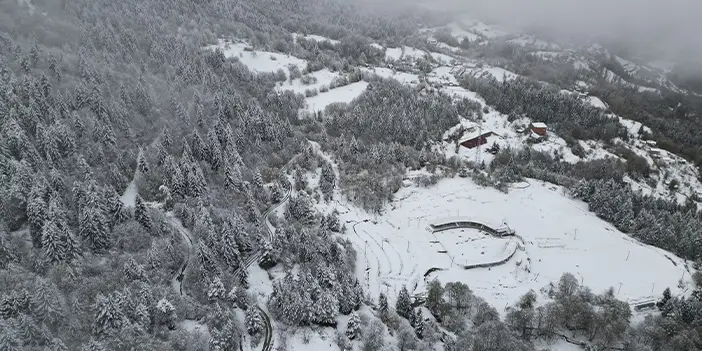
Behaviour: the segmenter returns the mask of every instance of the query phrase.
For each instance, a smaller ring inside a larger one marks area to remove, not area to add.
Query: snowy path
[[[185,272],[191,257],[193,256],[193,246],[192,239],[187,229],[183,227],[182,223],[171,213],[167,213],[167,218],[169,223],[178,231],[187,247],[186,256],[179,269],[177,270],[172,279],[172,286],[177,295],[183,296],[183,283]]]

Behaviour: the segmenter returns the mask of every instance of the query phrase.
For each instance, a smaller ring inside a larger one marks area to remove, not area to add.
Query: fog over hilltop
[[[594,39],[616,43],[657,59],[672,59],[687,63],[702,60],[702,23],[697,17],[702,11],[702,2],[693,0],[587,0],[493,0],[489,1],[475,0],[422,1],[429,8],[453,12],[464,11],[481,20],[490,20],[505,26],[523,29],[537,27],[554,35],[585,40]]]

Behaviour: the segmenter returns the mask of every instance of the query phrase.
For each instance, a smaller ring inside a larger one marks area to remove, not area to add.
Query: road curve
[[[181,264],[179,268],[175,273],[172,279],[172,285],[177,295],[183,296],[183,283],[186,269],[192,255],[193,247],[192,239],[187,231],[178,220],[174,217],[169,215],[167,218],[169,223],[178,231],[187,247],[186,256],[185,260]]]
[[[275,229],[268,219],[271,213],[272,213],[285,204],[286,204],[289,199],[292,192],[292,184],[287,180],[284,185],[285,187],[285,194],[281,200],[276,204],[267,209],[263,215],[266,229],[268,233],[268,237],[271,242],[274,241]],[[262,351],[271,351],[274,345],[273,340],[273,330],[270,316],[259,306],[255,306],[261,314],[264,324],[264,337]],[[260,259],[262,255],[260,251],[257,251],[247,258],[242,267],[241,267],[234,272],[235,276],[239,275],[242,269],[247,269],[252,264]],[[297,154],[280,169],[280,174],[285,174],[288,167],[301,155]]]

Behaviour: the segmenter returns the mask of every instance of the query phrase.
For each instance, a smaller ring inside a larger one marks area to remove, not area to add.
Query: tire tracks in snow
[[[368,241],[362,238],[358,233],[356,229],[356,225],[363,222],[361,221],[347,221],[347,223],[354,223],[352,227],[352,229],[355,235],[365,243],[365,245],[363,249],[364,255],[365,257],[366,255],[366,259],[368,262],[368,251],[370,251],[373,256],[375,257],[376,261],[377,276],[379,277],[381,274],[381,269],[380,260],[378,256],[372,248],[369,250],[367,249],[369,248]]]

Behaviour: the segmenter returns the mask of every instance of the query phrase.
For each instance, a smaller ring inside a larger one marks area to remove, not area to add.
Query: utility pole
[[[619,284],[618,292],[617,290],[617,295],[619,295],[622,285],[621,281]]]

